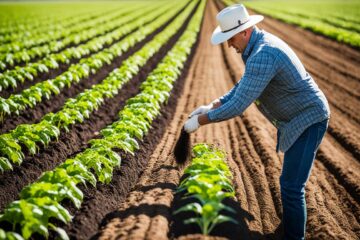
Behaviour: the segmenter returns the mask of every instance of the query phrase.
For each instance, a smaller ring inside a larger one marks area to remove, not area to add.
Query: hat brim
[[[215,45],[222,43],[226,41],[232,37],[236,34],[260,22],[265,18],[261,15],[251,15],[250,17],[249,15],[249,20],[244,24],[237,28],[231,31],[230,31],[223,33],[219,25],[214,31],[211,38],[211,42],[214,46]]]

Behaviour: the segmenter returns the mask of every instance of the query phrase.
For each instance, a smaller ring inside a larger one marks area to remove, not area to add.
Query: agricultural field
[[[352,0],[341,1],[337,0],[321,0],[311,1],[307,0],[303,1],[264,1],[245,1],[244,4],[248,7],[258,12],[272,17],[288,23],[293,24],[331,38],[359,49],[360,47],[360,2]],[[227,3],[231,3],[231,1],[227,1]]]
[[[204,126],[190,136],[191,156],[185,165],[176,164],[173,153],[184,123],[195,107],[208,103],[226,93],[241,77],[244,71],[244,65],[239,54],[225,45],[211,46],[210,37],[217,25],[216,13],[235,1],[187,0],[168,1],[152,0],[148,1],[78,2],[0,3],[0,239],[201,239],[205,233],[217,239],[282,239],[281,221],[282,211],[279,180],[282,167],[283,154],[276,152],[276,130],[253,104],[240,116],[228,121]],[[360,90],[359,13],[354,6],[360,5],[353,1],[345,1],[341,8],[334,2],[329,2],[328,8],[309,6],[309,2],[288,2],[279,9],[278,1],[246,1],[250,14],[263,13],[265,17],[258,27],[279,36],[291,46],[327,97],[331,108],[331,118],[328,130],[316,158],[306,190],[308,219],[306,239],[360,239]],[[338,29],[336,37],[315,30],[307,26],[271,15],[267,11],[298,19],[304,14],[302,6],[308,7],[307,16],[318,26]],[[338,37],[350,31],[354,37]],[[335,8],[329,21],[328,12]]]

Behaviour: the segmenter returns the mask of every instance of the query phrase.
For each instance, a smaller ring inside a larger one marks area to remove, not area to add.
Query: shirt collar
[[[246,61],[250,55],[257,41],[260,37],[261,33],[261,30],[260,30],[256,27],[255,26],[252,32],[248,43],[243,54],[242,55],[243,60]]]

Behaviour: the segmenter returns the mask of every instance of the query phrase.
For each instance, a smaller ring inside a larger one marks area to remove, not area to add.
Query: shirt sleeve
[[[239,82],[237,82],[231,90],[221,97],[219,99],[222,105],[223,104],[224,104],[230,100],[228,99],[231,99],[235,92],[239,84]]]
[[[259,97],[267,85],[277,72],[276,57],[272,54],[265,51],[260,51],[250,58],[247,62],[245,69],[244,75],[234,88],[227,94],[224,97],[227,101],[219,107],[215,109],[208,112],[208,117],[211,122],[217,122],[229,119],[238,115],[242,114],[249,105]]]

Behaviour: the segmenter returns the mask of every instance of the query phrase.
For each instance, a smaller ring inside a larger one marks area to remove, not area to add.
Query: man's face
[[[238,53],[243,53],[245,51],[246,45],[246,32],[244,31],[239,33],[238,33],[233,36],[233,37],[228,40],[227,41],[229,49],[231,47],[233,47],[236,51]]]

